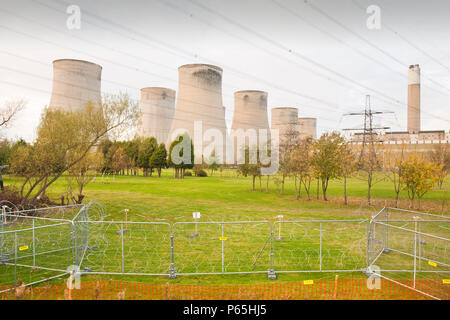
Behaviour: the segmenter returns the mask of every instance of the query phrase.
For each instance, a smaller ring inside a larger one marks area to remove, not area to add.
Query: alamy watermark
[[[67,7],[66,12],[69,16],[66,21],[66,25],[69,30],[73,30],[75,29],[79,30],[81,27],[81,10],[79,6],[77,5],[71,5]]]
[[[188,134],[188,130],[181,128],[174,131],[171,136],[171,141],[180,141],[173,148],[170,155],[172,162],[177,165],[184,164],[192,164],[192,151],[194,154],[194,164],[200,164],[204,161],[208,164],[214,163],[221,164],[257,164],[260,166],[262,175],[271,175],[277,173],[279,166],[279,132],[277,129],[271,130],[265,129],[231,130],[230,134],[226,134],[222,130],[215,128],[210,128],[203,130],[203,121],[194,121],[194,128],[192,137]]]

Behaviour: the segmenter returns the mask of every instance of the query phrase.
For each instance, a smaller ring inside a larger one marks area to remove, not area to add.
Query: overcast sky
[[[129,92],[133,98],[139,99],[139,88],[159,85],[177,90],[177,67],[189,63],[209,63],[223,67],[223,99],[226,110],[227,124],[230,128],[234,109],[233,94],[236,90],[254,89],[268,91],[269,108],[284,106],[298,107],[300,116],[318,117],[318,132],[359,126],[361,119],[342,116],[347,112],[363,109],[366,94],[372,95],[372,109],[396,112],[379,118],[377,122],[396,130],[406,130],[407,74],[409,64],[419,64],[422,71],[422,130],[450,130],[450,1],[444,0],[307,0],[212,0],[68,1],[56,0],[0,0],[0,102],[21,98],[28,100],[27,107],[3,136],[33,140],[42,110],[49,103],[52,85],[52,60],[67,58],[87,60],[102,65],[102,91],[106,93]],[[66,25],[67,8],[72,3],[81,8],[81,29],[69,30]],[[372,4],[381,8],[381,29],[369,29],[366,22],[370,15],[365,11]]]

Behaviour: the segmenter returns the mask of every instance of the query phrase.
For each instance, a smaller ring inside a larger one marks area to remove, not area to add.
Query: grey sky
[[[397,130],[406,129],[407,72],[409,64],[420,64],[422,71],[422,130],[449,129],[450,115],[450,37],[449,1],[373,0],[309,0],[310,4],[299,0],[208,0],[94,1],[26,0],[0,1],[0,102],[24,97],[28,102],[27,107],[6,134],[10,138],[22,137],[29,141],[33,141],[42,108],[49,103],[52,83],[52,60],[70,58],[89,60],[103,66],[102,92],[127,91],[138,100],[140,87],[163,86],[177,90],[177,67],[187,63],[213,63],[223,68],[223,94],[227,123],[230,128],[234,108],[233,91],[247,89],[266,90],[269,94],[269,108],[284,106],[298,107],[300,116],[317,117],[319,132],[358,126],[357,118],[342,118],[343,113],[363,108],[366,94],[372,94],[372,106],[376,109],[395,111],[395,115],[381,117],[378,122]],[[82,13],[81,30],[69,30],[66,26],[66,7],[71,4],[79,5]],[[364,9],[373,4],[381,7],[381,30],[369,30],[366,26],[367,14]]]

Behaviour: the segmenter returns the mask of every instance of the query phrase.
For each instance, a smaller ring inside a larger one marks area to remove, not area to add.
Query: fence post
[[[169,267],[169,279],[175,279],[176,277],[175,259],[174,252],[174,231],[173,233],[174,226],[170,226],[170,231],[169,229],[170,235],[170,262],[171,260]]]
[[[14,272],[14,286],[17,285],[17,255],[18,257],[17,248],[17,232],[18,231],[14,232],[14,247],[15,255]]]
[[[320,263],[320,271],[322,271],[322,223],[320,223],[320,245],[319,249]]]
[[[35,257],[36,253],[35,246],[35,219],[32,219],[32,239],[33,255],[33,266],[35,266]]]
[[[124,232],[123,223],[121,223],[121,253],[122,269],[122,273],[124,273],[124,235],[123,237]]]
[[[221,246],[222,248],[222,274],[224,271],[224,225],[222,222],[221,227],[221,232],[222,232],[221,236],[222,242],[221,240],[222,244]]]
[[[419,246],[418,253],[418,258],[419,266],[418,268],[420,272],[421,270],[421,248],[422,250],[421,241],[421,223],[422,222],[418,221],[418,228],[419,232],[418,237],[419,237],[418,242]]]
[[[417,221],[418,217],[413,217],[414,221],[415,219],[415,224],[414,241],[414,266],[413,283],[413,288],[417,287],[416,286],[416,277],[417,259]]]
[[[370,230],[371,228],[371,224],[372,224],[370,220],[367,220],[367,226],[366,230],[367,234],[367,247],[366,251],[367,261],[366,260],[367,268],[371,267],[370,266],[370,257],[371,247],[370,249],[371,243],[371,238],[370,240],[371,234]]]
[[[272,280],[276,280],[276,274],[274,268],[274,243],[274,233],[275,235],[274,229],[275,225],[271,225],[270,244],[269,249],[270,247],[269,254],[269,262],[268,279]]]

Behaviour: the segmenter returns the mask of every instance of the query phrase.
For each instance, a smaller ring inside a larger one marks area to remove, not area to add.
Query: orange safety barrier
[[[0,294],[0,300],[10,299],[43,300],[119,300],[123,299],[132,300],[302,300],[306,299],[319,300],[417,300],[431,299],[430,297],[387,280],[381,280],[381,289],[367,289],[367,279],[340,279],[336,278],[293,282],[272,282],[257,284],[188,285],[180,284],[158,284],[131,282],[115,280],[97,281],[81,281],[81,289],[73,289],[69,291],[64,284],[18,288]],[[448,299],[450,295],[450,284],[444,284],[441,280],[420,279],[416,281],[416,288],[442,299]],[[406,285],[412,286],[412,280],[397,280]]]

